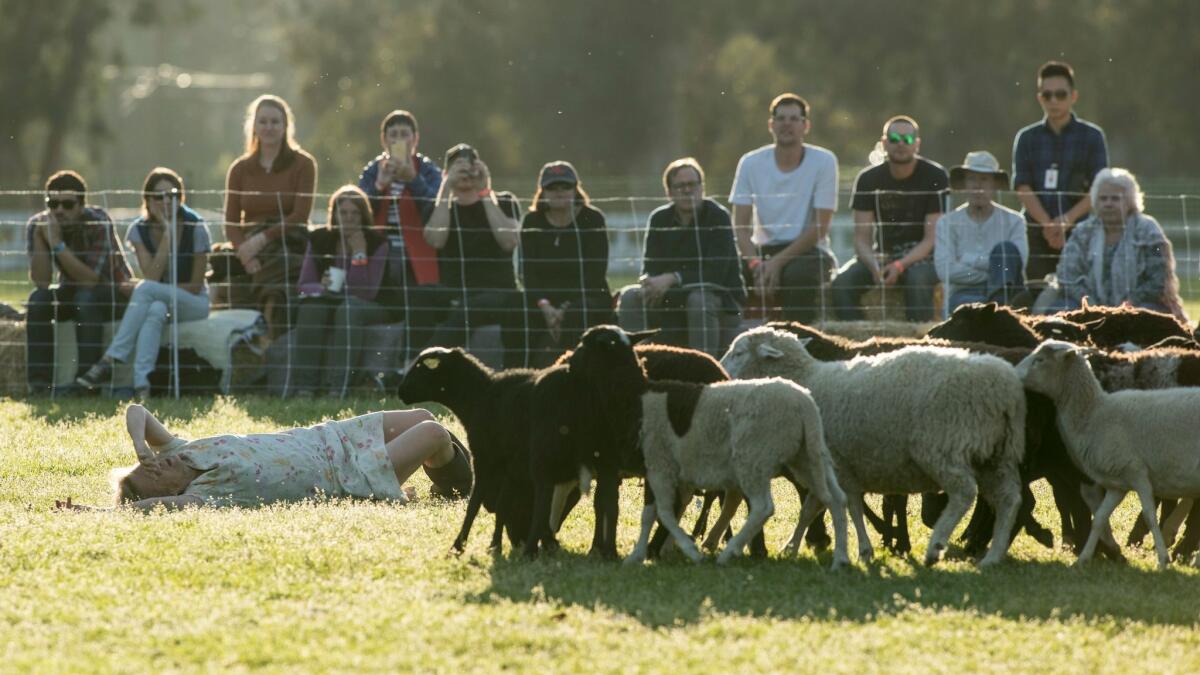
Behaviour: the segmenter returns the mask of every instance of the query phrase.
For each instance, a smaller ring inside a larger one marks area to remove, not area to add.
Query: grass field
[[[278,508],[150,514],[54,512],[55,497],[100,504],[110,499],[108,472],[135,459],[123,435],[119,405],[111,401],[0,402],[0,634],[0,670],[54,672],[245,671],[494,671],[499,670],[712,672],[1045,670],[1087,672],[1200,672],[1200,571],[1178,566],[1157,573],[1147,552],[1134,549],[1130,567],[1101,562],[1074,570],[1069,554],[1018,537],[1009,562],[985,573],[960,558],[926,570],[916,560],[881,553],[874,564],[835,574],[826,570],[830,555],[803,549],[798,559],[742,560],[722,569],[710,562],[695,567],[676,558],[634,569],[585,557],[591,534],[590,508],[581,508],[565,523],[560,554],[530,562],[508,553],[494,557],[485,550],[493,518],[481,515],[466,553],[460,559],[446,555],[465,505],[421,499],[407,506],[327,502]],[[217,399],[152,403],[173,430],[192,437],[218,432],[270,430],[389,407],[395,401],[365,400],[337,403]],[[768,545],[779,550],[798,512],[794,494],[779,483],[776,516],[768,523]],[[621,550],[628,551],[635,536],[639,489],[630,481],[622,492]],[[1121,537],[1134,517],[1130,499],[1113,519]],[[921,555],[929,532],[913,518],[914,546]],[[1040,520],[1058,530],[1046,498],[1039,507]],[[420,472],[412,482],[426,496],[429,484]]]

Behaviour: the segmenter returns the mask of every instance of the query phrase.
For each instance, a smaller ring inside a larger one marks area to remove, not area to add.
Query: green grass
[[[100,504],[109,500],[108,471],[133,461],[116,403],[106,401],[0,402],[0,590],[0,657],[5,671],[80,671],[243,670],[494,671],[504,669],[572,671],[896,671],[1027,670],[1195,672],[1200,669],[1200,571],[1178,566],[1158,573],[1146,551],[1133,549],[1129,568],[1099,561],[1085,569],[1071,569],[1071,556],[1019,537],[1009,562],[985,573],[960,558],[927,570],[914,559],[880,553],[875,564],[835,574],[826,571],[830,554],[803,550],[798,558],[693,566],[674,558],[635,569],[586,557],[591,531],[590,508],[580,508],[565,524],[560,555],[530,562],[508,553],[494,557],[485,550],[493,519],[482,514],[463,557],[446,555],[465,505],[421,499],[406,506],[331,502],[251,510],[192,510],[175,513],[63,513],[50,510],[55,497]],[[153,403],[170,428],[192,437],[216,432],[269,430],[388,407],[388,401],[362,399],[337,405],[250,398]],[[776,516],[768,523],[768,546],[778,551],[798,513],[794,494],[779,483]],[[639,489],[629,481],[622,493],[620,548],[628,552],[635,536]],[[1058,530],[1045,487],[1039,484],[1039,519]],[[1113,519],[1122,536],[1135,514],[1128,500]],[[929,532],[913,517],[914,547],[922,554]],[[420,471],[411,481],[424,496],[429,484]]]

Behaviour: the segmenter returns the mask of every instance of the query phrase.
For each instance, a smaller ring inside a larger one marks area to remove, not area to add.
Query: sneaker
[[[102,359],[93,365],[81,376],[77,377],[76,384],[89,390],[93,390],[110,381],[112,377],[112,372],[113,366],[112,362],[105,359]]]

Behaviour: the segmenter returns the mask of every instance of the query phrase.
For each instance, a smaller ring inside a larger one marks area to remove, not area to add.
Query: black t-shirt
[[[480,201],[465,207],[456,203],[451,206],[449,238],[439,253],[439,267],[442,283],[448,287],[477,291],[496,289],[515,289],[512,253],[503,250],[496,240],[487,219],[484,203]],[[496,196],[499,206],[504,213],[515,220],[519,219],[520,206],[515,196],[509,192],[498,192]]]
[[[533,302],[543,297],[558,305],[568,300],[578,305],[585,296],[599,298],[612,296],[606,278],[608,263],[608,242],[604,216],[599,210],[584,206],[577,214],[573,223],[563,228],[552,226],[542,212],[534,211],[526,214],[522,223],[521,240],[521,259],[522,281]]]
[[[945,194],[948,186],[948,174],[942,166],[919,156],[914,171],[906,180],[897,180],[891,174],[887,163],[865,169],[856,178],[851,204],[852,210],[872,212],[875,216],[877,243],[881,252],[890,253],[909,247],[924,238],[925,215],[944,211]]]

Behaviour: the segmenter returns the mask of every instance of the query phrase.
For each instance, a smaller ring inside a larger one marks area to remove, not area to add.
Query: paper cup
[[[331,266],[328,270],[330,277],[329,291],[335,293],[340,292],[344,287],[346,276],[346,269]]]

